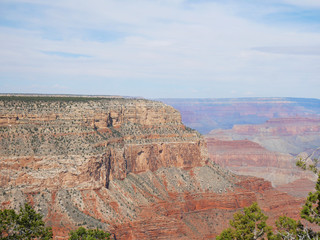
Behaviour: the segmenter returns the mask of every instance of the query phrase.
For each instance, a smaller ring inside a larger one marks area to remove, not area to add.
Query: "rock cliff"
[[[51,184],[59,186],[64,185],[71,187],[75,184],[83,184],[92,180],[107,187],[111,179],[124,179],[129,172],[136,173],[148,170],[154,171],[161,167],[175,166],[185,168],[203,165],[206,159],[204,142],[196,131],[188,131],[182,123],[179,112],[172,108],[161,103],[138,99],[99,99],[93,100],[86,98],[67,99],[69,101],[61,101],[48,97],[30,102],[27,96],[22,100],[13,100],[8,96],[0,104],[1,147],[0,151],[1,163],[6,165],[9,169],[13,168],[18,172],[8,175],[7,181],[14,182],[16,177],[22,174],[37,185],[51,174]],[[34,174],[30,169],[39,168],[39,173]],[[7,176],[3,172],[1,176]],[[61,183],[58,179],[64,179]]]
[[[273,152],[266,149],[257,143],[247,140],[220,140],[213,137],[215,135],[208,135],[206,138],[210,159],[216,163],[228,169],[237,174],[261,177],[271,182],[273,186],[276,186],[290,183],[299,179],[309,179],[309,181],[316,181],[316,176],[312,173],[302,170],[295,166],[295,159],[292,155],[285,153]],[[307,196],[306,194],[298,196]],[[284,190],[286,188],[278,188]],[[296,182],[300,184],[300,181]],[[300,188],[302,191],[303,187]]]
[[[255,142],[259,144],[270,151],[290,154],[295,155],[307,150],[317,148],[320,144],[320,119],[318,116],[308,117],[297,117],[270,119],[262,124],[250,125],[252,124],[234,125],[232,129],[222,130],[212,130],[207,136],[225,140],[243,140],[247,139]]]
[[[212,239],[225,227],[229,219],[235,211],[257,201],[272,219],[281,213],[286,213],[297,218],[302,200],[274,190],[268,182],[258,178],[237,176],[208,161],[206,143],[199,133],[184,126],[178,111],[162,103],[140,99],[71,97],[44,96],[40,97],[0,97],[0,207],[17,207],[25,201],[30,202],[37,210],[43,214],[47,223],[52,226],[55,239],[66,239],[69,231],[80,226],[92,228],[99,227],[114,233],[117,239]]]
[[[303,171],[295,166],[296,158],[297,154],[310,149],[316,149],[320,144],[320,119],[317,117],[291,117],[289,118],[283,118],[271,119],[262,124],[252,125],[235,125],[232,129],[224,130],[213,130],[206,136],[210,158],[221,165],[239,174],[263,177],[265,179],[272,182],[274,186],[286,184],[297,180],[306,178],[312,181],[316,181],[316,177],[312,173]],[[303,185],[303,181],[297,181],[298,184],[302,184],[299,189],[303,190]],[[278,188],[284,190],[285,188]]]

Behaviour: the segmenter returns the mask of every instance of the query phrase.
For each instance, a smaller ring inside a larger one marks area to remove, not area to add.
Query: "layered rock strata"
[[[306,118],[319,118],[320,114],[320,99],[292,98],[244,98],[202,99],[198,99],[194,98],[190,99],[177,99],[160,99],[165,103],[174,107],[181,112],[183,122],[187,125],[198,130],[199,131],[204,134],[208,134],[212,129],[230,129],[236,125],[253,125],[262,124],[266,121],[272,118],[295,118],[299,117]]]
[[[81,98],[76,101],[60,101],[49,97],[35,101],[29,101],[26,96],[24,100],[10,100],[10,98],[0,101],[0,134],[1,145],[0,152],[2,168],[2,186],[6,186],[10,182],[15,182],[24,175],[38,186],[44,179],[59,187],[65,185],[70,187],[92,181],[107,187],[111,179],[124,179],[129,172],[136,173],[148,170],[154,171],[161,167],[191,167],[203,165],[206,159],[204,143],[196,131],[187,131],[185,127],[181,122],[180,114],[174,109],[161,103],[138,99],[134,100],[126,99],[103,99],[93,100],[85,98]],[[36,173],[30,170],[35,168],[40,170]]]
[[[174,167],[185,169],[205,165],[207,158],[205,142],[196,131],[189,130],[182,124],[179,112],[172,108],[161,103],[142,99],[100,98],[62,98],[45,96],[47,97],[1,97],[0,106],[0,184],[1,188],[0,201],[3,207],[16,207],[26,200],[32,202],[54,228],[56,238],[65,224],[71,228],[80,225],[111,227],[101,219],[109,219],[107,222],[117,223],[127,216],[136,217],[135,209],[137,205],[135,199],[131,199],[132,204],[125,203],[126,207],[122,210],[121,206],[123,197],[120,192],[109,190],[114,182],[118,180],[125,180],[130,174],[134,174],[157,170],[166,167]],[[93,207],[95,201],[99,202],[99,207]],[[117,208],[121,209],[122,214],[117,213]],[[87,193],[91,196],[84,197]]]
[[[316,176],[312,172],[304,171],[295,166],[295,159],[292,155],[283,153],[269,151],[257,143],[247,140],[221,140],[208,136],[206,138],[209,155],[211,160],[237,174],[261,177],[271,182],[275,186],[286,184],[297,180],[303,178],[309,179],[311,181],[316,181]]]
[[[172,108],[161,103],[140,99],[104,98],[65,98],[47,97],[2,97],[0,103],[0,206],[17,208],[24,202],[28,201],[44,216],[46,221],[53,229],[55,239],[66,239],[69,231],[80,226],[91,228],[99,227],[112,232],[117,239],[213,239],[224,228],[234,212],[257,201],[272,220],[282,212],[297,218],[302,201],[274,190],[269,183],[261,179],[236,176],[209,161],[205,142],[197,132],[187,128],[182,124],[179,112]]]
[[[309,117],[294,117],[270,119],[264,123],[255,125],[250,124],[240,125],[234,125],[232,129],[224,130],[212,130],[208,135],[209,137],[224,140],[245,140],[245,139],[253,141],[259,144],[270,151],[296,155],[309,149],[316,149],[320,144],[320,118],[317,116]]]

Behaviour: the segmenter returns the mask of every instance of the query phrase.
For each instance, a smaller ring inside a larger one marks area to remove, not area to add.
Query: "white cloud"
[[[253,48],[253,50],[257,50],[258,51],[271,53],[280,54],[299,55],[309,55],[320,56],[320,45],[316,46],[289,46],[267,47],[261,47]]]
[[[320,8],[320,1],[316,0],[302,0],[304,1],[298,0],[283,0],[285,3],[299,6],[306,7],[315,7]]]
[[[133,79],[142,85],[146,83],[136,79],[161,82],[170,86],[173,82],[189,84],[194,83],[209,87],[215,84],[228,83],[234,89],[239,85],[253,84],[268,85],[269,81],[296,82],[303,77],[306,82],[318,78],[320,71],[316,66],[319,62],[317,56],[320,37],[319,32],[305,32],[293,26],[289,29],[247,18],[236,14],[235,9],[244,10],[241,4],[225,5],[221,3],[207,1],[193,4],[181,0],[173,1],[148,1],[144,0],[134,1],[123,0],[115,1],[77,1],[73,0],[43,1],[12,0],[10,2],[40,5],[42,14],[38,16],[23,14],[8,16],[22,21],[23,28],[0,27],[0,74],[9,74],[18,73],[22,75],[53,74],[63,79],[77,79],[77,76],[88,76],[91,80],[95,78],[118,79]],[[76,54],[90,57],[69,58],[45,53],[54,52]],[[266,10],[255,5],[254,11],[266,12]],[[200,95],[201,91],[188,86],[193,92]],[[102,38],[98,39],[100,33],[104,34]],[[297,4],[288,0],[288,3]],[[286,56],[291,53],[295,56]],[[231,90],[225,92],[230,94]]]

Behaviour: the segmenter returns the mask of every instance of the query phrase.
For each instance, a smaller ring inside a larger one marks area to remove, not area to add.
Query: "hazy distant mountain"
[[[200,133],[205,134],[209,133],[212,129],[230,129],[237,124],[261,124],[272,118],[283,118],[300,116],[305,117],[314,117],[320,114],[320,99],[296,98],[250,98],[204,99],[187,99],[170,98],[166,99],[157,99],[167,104],[172,106],[181,112],[182,120],[186,125],[199,131]]]
[[[320,99],[292,98],[241,98],[239,99],[162,99],[160,100],[180,110],[183,122],[188,126],[197,130],[206,135],[208,149],[211,160],[228,169],[239,174],[263,177],[275,186],[296,181],[301,184],[300,189],[304,189],[306,179],[314,180],[312,175],[304,173],[295,167],[295,156],[300,153],[305,151],[309,152],[320,146]],[[293,186],[289,185],[282,189],[289,189]]]

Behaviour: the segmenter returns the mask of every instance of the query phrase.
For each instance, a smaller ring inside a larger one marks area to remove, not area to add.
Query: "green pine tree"
[[[314,192],[310,192],[308,196],[301,212],[301,217],[305,219],[311,223],[316,223],[314,224],[320,225],[320,179],[320,174],[318,174],[318,178],[315,189],[317,190]]]
[[[36,212],[30,205],[26,203],[22,208],[21,206],[19,213],[16,213],[13,209],[8,209],[0,210],[0,239],[6,240],[13,239],[43,239],[45,240],[52,239],[52,232],[51,228],[45,227],[45,223],[42,219],[42,215]]]
[[[81,227],[74,231],[71,231],[69,235],[70,235],[69,240],[110,240],[110,233],[104,231],[99,229],[87,229],[83,227]]]
[[[251,205],[250,207],[244,208],[243,212],[238,212],[234,214],[234,219],[229,221],[232,227],[225,230],[215,239],[220,240],[226,240],[224,239],[233,240],[247,240],[266,239],[264,238],[272,239],[273,235],[272,230],[271,232],[271,227],[266,224],[268,217],[264,215],[256,202]]]

